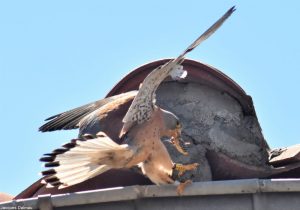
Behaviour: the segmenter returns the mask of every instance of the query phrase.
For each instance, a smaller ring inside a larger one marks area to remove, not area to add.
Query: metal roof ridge
[[[41,195],[35,198],[16,200],[9,202],[0,203],[0,207],[6,207],[29,206],[34,209],[40,207],[41,203],[45,206],[45,202],[49,205],[57,207],[66,206],[71,206],[85,204],[91,204],[107,202],[112,202],[128,200],[134,200],[142,198],[165,197],[171,197],[178,196],[176,193],[176,185],[165,185],[161,186],[151,185],[142,185],[144,186],[134,185],[134,186],[110,188],[72,193],[53,195]],[[238,194],[252,194],[257,193],[280,192],[300,192],[300,179],[243,179],[239,180],[213,181],[195,182],[187,187],[182,197],[189,196],[215,195]]]

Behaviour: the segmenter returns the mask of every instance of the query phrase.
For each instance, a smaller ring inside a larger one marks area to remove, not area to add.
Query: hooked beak
[[[174,133],[171,138],[171,142],[180,153],[184,155],[188,155],[188,151],[187,153],[185,146],[185,143],[181,137],[181,129],[182,129],[181,125],[178,125],[174,131]]]

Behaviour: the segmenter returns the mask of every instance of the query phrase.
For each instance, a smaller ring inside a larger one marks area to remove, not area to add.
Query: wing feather
[[[158,87],[161,83],[168,75],[172,75],[173,79],[175,74],[175,78],[185,76],[186,72],[182,68],[181,64],[183,61],[186,54],[191,51],[215,32],[235,10],[235,7],[232,7],[216,22],[208,29],[187,48],[180,56],[175,59],[171,60],[165,64],[160,66],[152,71],[144,80],[140,87],[137,95],[134,99],[131,105],[123,119],[124,126],[121,132],[121,136],[125,133],[135,124],[140,124],[150,119],[150,117],[154,109],[155,103],[155,93]]]
[[[137,91],[130,91],[125,93],[113,96],[96,101],[79,107],[59,114],[53,116],[46,119],[46,121],[50,120],[50,121],[46,123],[39,128],[39,131],[45,132],[49,131],[74,129],[78,128],[80,125],[79,126],[80,121],[90,114],[97,110],[101,109],[103,107],[108,107],[105,105],[108,105],[112,103],[117,104],[118,101],[122,101],[127,102],[127,98],[132,98],[136,95]]]

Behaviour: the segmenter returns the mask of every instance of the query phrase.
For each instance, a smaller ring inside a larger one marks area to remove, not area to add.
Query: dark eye
[[[176,127],[181,127],[181,125],[179,121],[176,122]]]

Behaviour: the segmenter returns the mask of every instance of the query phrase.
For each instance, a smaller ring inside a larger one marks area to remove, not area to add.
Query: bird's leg
[[[185,165],[181,164],[175,163],[173,167],[173,171],[178,171],[178,177],[182,176],[184,173],[185,172],[187,171],[196,169],[199,165],[199,163],[194,163]]]
[[[180,183],[177,188],[176,190],[178,195],[182,195],[187,185],[192,184],[192,181],[191,180],[187,180],[185,181]]]
[[[176,163],[174,163],[172,175],[174,180],[178,180],[180,183],[177,188],[177,193],[178,195],[182,195],[186,186],[192,183],[192,180],[189,179],[184,181],[182,180],[180,180],[180,178],[183,174],[183,173],[187,171],[196,169],[199,165],[198,163],[189,164],[185,165]],[[177,174],[177,176],[175,172],[176,170]]]

